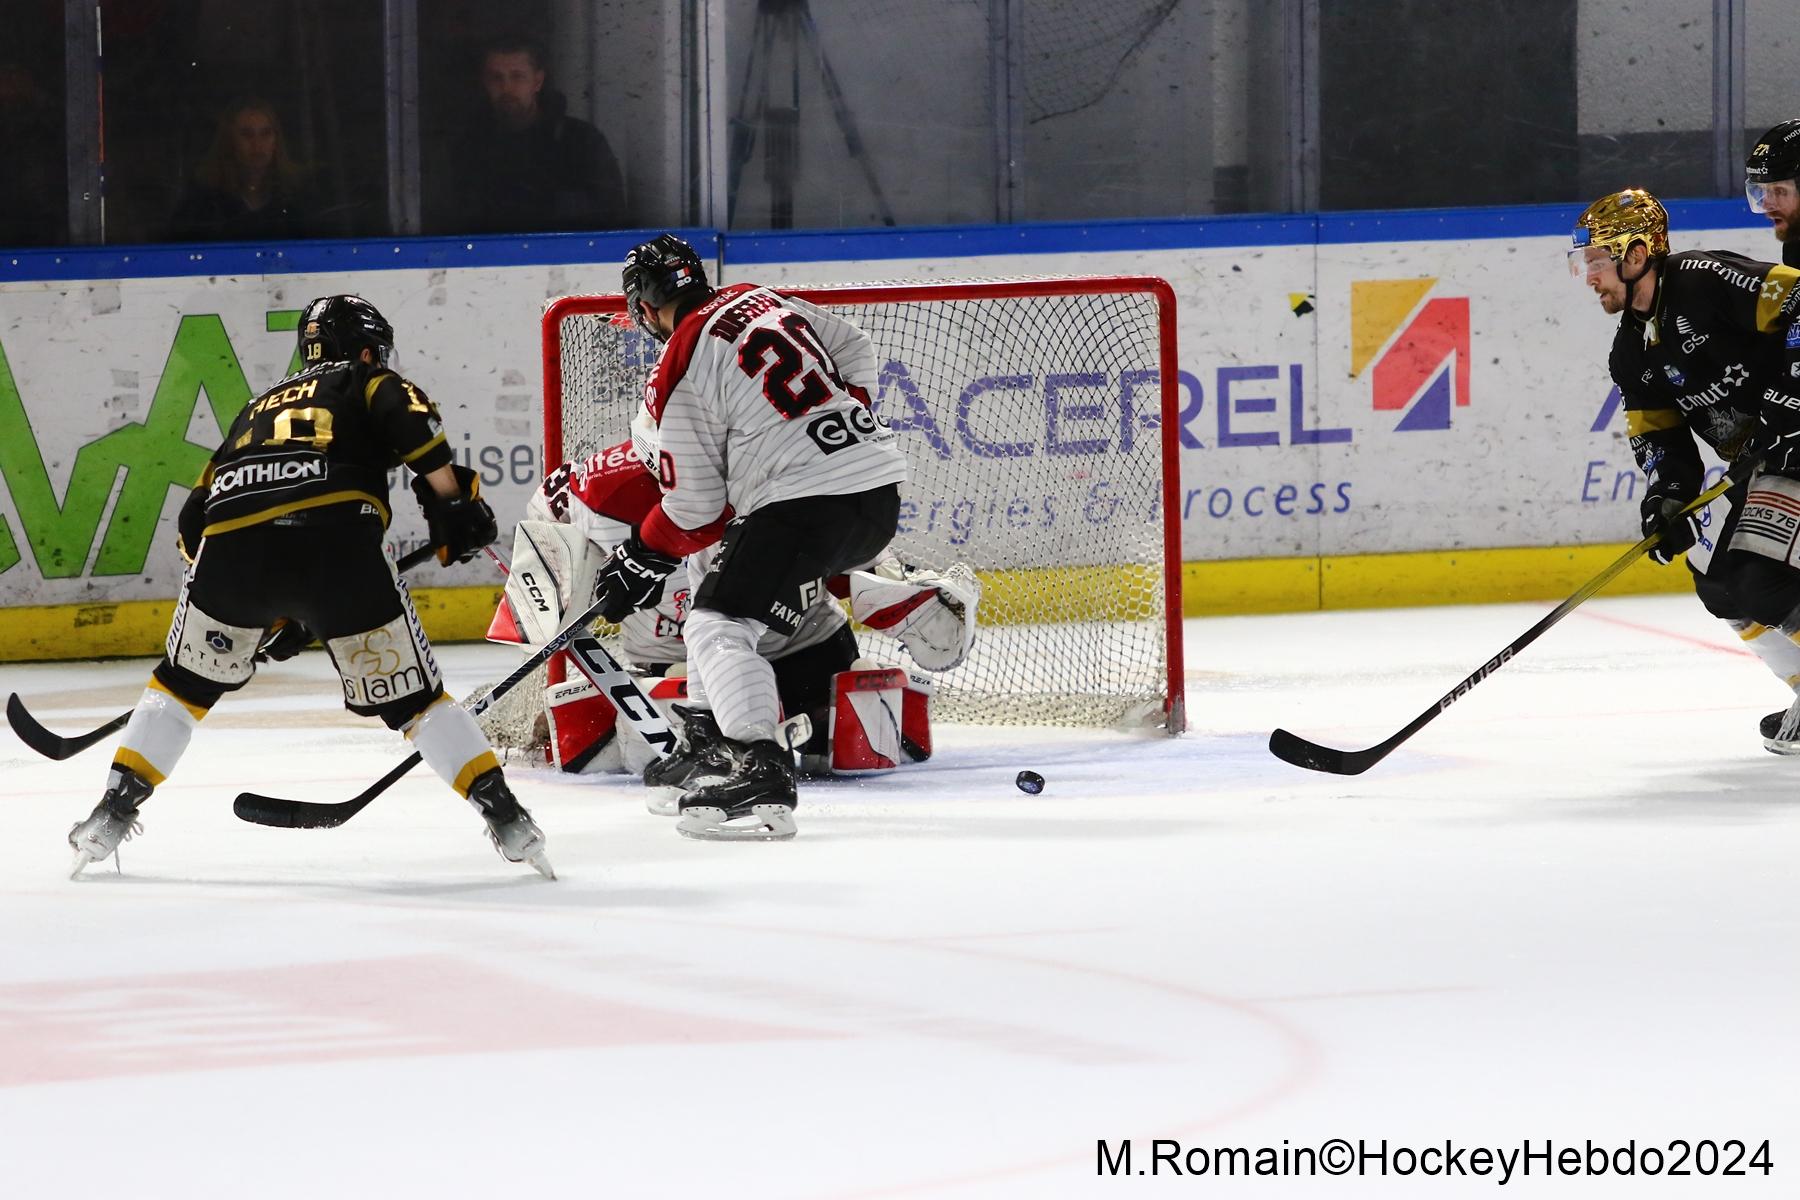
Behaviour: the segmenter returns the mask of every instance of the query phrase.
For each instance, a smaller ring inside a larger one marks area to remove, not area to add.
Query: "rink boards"
[[[724,280],[786,283],[1148,272],[1169,279],[1179,299],[1181,523],[1188,614],[1534,598],[1565,593],[1599,569],[1635,531],[1637,478],[1604,362],[1614,324],[1566,274],[1562,255],[1575,206],[1043,226],[690,235]],[[292,366],[294,320],[312,296],[354,290],[378,304],[398,329],[397,365],[442,407],[457,455],[476,470],[504,526],[536,484],[541,431],[538,314],[548,296],[613,289],[631,234],[480,239],[14,252],[0,259],[0,655],[23,659],[154,652],[180,579],[172,525],[182,497],[238,406]],[[420,576],[414,588],[435,637],[480,636],[497,584],[480,562]],[[1676,249],[1704,246],[1768,256],[1775,242],[1738,202],[1672,204]],[[1621,591],[1684,586],[1683,573],[1644,567],[1619,581]],[[397,504],[394,538],[412,545],[424,532],[412,504]]]

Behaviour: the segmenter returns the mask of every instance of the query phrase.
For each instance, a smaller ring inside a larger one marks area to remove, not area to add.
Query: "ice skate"
[[[481,812],[488,828],[489,837],[502,857],[511,862],[528,864],[546,878],[554,880],[556,876],[545,852],[546,838],[527,812],[517,801],[507,784],[501,771],[497,769],[482,774],[470,785],[469,798]]]
[[[725,739],[725,745],[734,749],[735,766],[728,778],[690,790],[680,798],[678,831],[685,836],[701,840],[787,840],[796,835],[793,813],[796,797],[792,752],[767,739],[746,745]]]
[[[152,792],[152,786],[134,771],[115,767],[116,779],[87,819],[73,826],[69,835],[69,844],[76,853],[70,878],[78,878],[89,864],[115,855],[120,844],[143,830],[137,819],[139,808]]]
[[[651,763],[644,770],[644,781],[649,790],[646,800],[647,811],[660,816],[676,815],[682,794],[705,784],[723,780],[730,775],[735,764],[711,710],[679,704],[671,706],[682,720],[683,738],[681,749],[674,754]]]
[[[1779,755],[1800,755],[1800,697],[1787,710],[1770,713],[1760,720],[1760,730],[1766,750]]]

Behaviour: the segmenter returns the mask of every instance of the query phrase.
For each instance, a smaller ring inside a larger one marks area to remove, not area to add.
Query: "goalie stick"
[[[597,601],[564,627],[506,677],[469,706],[470,715],[479,715],[558,651],[566,649],[580,670],[606,695],[618,711],[662,757],[674,752],[677,742],[665,719],[632,677],[587,629],[600,613]],[[307,802],[246,792],[237,796],[232,809],[240,819],[256,824],[289,828],[332,828],[344,824],[418,764],[422,756],[415,752],[349,801],[334,803]]]
[[[1321,745],[1277,727],[1269,737],[1270,753],[1293,765],[1310,770],[1341,775],[1358,775],[1368,770],[1501,667],[1587,599],[1592,597],[1660,541],[1660,532],[1644,538],[1457,685],[1398,732],[1373,747],[1347,751]],[[1694,512],[1726,492],[1735,482],[1727,475],[1680,511],[1685,514]]]
[[[101,742],[127,724],[133,710],[128,710],[98,728],[87,733],[68,737],[57,735],[37,721],[27,709],[17,693],[9,696],[6,706],[6,720],[20,740],[36,753],[56,761],[63,761]],[[436,547],[430,544],[416,548],[397,561],[396,570],[403,572],[425,561],[436,553]]]

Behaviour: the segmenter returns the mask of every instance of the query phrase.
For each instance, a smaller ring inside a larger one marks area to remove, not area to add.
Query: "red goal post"
[[[844,314],[872,336],[881,368],[874,406],[899,432],[913,469],[893,550],[908,565],[940,569],[965,561],[984,582],[981,635],[968,661],[938,677],[941,720],[1103,725],[1154,723],[1176,733],[1185,728],[1182,639],[1178,372],[1175,295],[1166,280],[1141,275],[780,287],[775,289]],[[542,317],[545,469],[625,440],[660,345],[631,324],[620,295],[573,295],[550,300]],[[858,629],[867,656],[904,663],[905,653],[878,633]]]

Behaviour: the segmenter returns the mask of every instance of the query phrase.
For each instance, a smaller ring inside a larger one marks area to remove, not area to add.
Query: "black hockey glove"
[[[663,582],[679,565],[679,559],[646,547],[635,530],[602,567],[595,581],[594,600],[601,602],[600,614],[608,621],[617,623],[632,612],[654,604],[661,595]]]
[[[1666,566],[1694,545],[1698,537],[1697,514],[1683,514],[1682,510],[1690,502],[1691,498],[1660,491],[1654,484],[1641,503],[1642,530],[1644,535],[1660,534],[1660,540],[1649,552],[1650,560]]]
[[[428,524],[430,541],[438,548],[438,560],[444,565],[467,562],[498,537],[497,521],[490,507],[479,496],[479,478],[472,470],[458,465],[452,467],[461,494],[448,498],[440,497],[422,476],[415,476],[411,484]]]
[[[312,632],[300,622],[284,618],[277,621],[262,642],[253,657],[255,662],[283,661],[292,658],[314,640]]]

